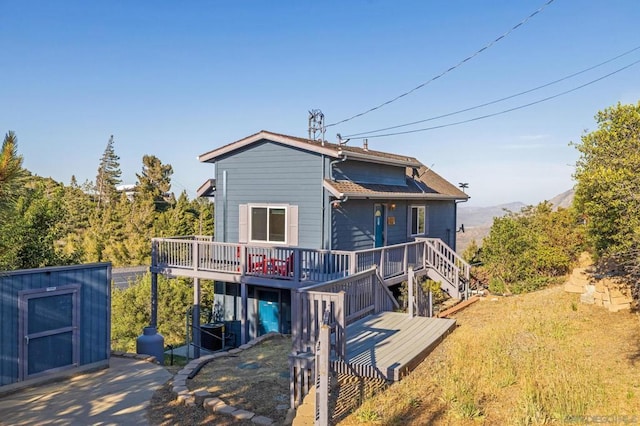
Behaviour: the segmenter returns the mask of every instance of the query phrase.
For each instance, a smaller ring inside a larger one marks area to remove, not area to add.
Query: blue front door
[[[381,247],[385,245],[385,212],[384,205],[376,204],[374,208],[374,247]]]
[[[280,320],[280,311],[279,294],[275,291],[258,290],[258,306],[259,336],[271,332],[280,332],[280,328],[279,324]]]

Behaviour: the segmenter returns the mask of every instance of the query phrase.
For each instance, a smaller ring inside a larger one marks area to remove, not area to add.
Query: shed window
[[[262,242],[278,242],[282,243],[286,242],[286,221],[287,213],[285,208],[279,207],[251,207],[251,221],[250,225],[251,233],[251,241]]]
[[[411,210],[410,225],[411,227],[410,232],[412,236],[417,235],[424,235],[426,231],[426,211],[425,206],[411,206]]]

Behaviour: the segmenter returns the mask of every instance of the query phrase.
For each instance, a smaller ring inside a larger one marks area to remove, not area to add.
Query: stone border
[[[271,425],[275,422],[270,418],[263,416],[257,416],[252,412],[228,405],[221,400],[205,390],[190,391],[186,385],[186,381],[192,378],[208,363],[218,358],[225,357],[237,354],[256,345],[261,342],[276,336],[283,336],[279,333],[271,332],[254,339],[236,348],[226,351],[218,352],[195,359],[191,360],[185,367],[174,375],[172,381],[172,391],[176,396],[178,403],[190,406],[200,405],[209,412],[228,415],[240,420],[250,420],[254,423],[260,425]]]

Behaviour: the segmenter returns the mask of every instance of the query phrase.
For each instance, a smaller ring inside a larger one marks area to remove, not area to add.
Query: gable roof
[[[406,185],[392,185],[360,183],[349,181],[332,181],[326,178],[322,185],[336,198],[371,199],[399,199],[422,200],[467,200],[469,196],[436,173],[422,164],[414,174],[414,168],[406,168]]]
[[[196,194],[197,192],[197,197],[213,197],[215,196],[216,186],[216,180],[214,179],[208,179],[197,189]]]
[[[221,157],[240,149],[262,141],[267,140],[308,151],[326,155],[333,158],[340,158],[346,155],[349,159],[353,159],[380,164],[386,164],[409,167],[419,167],[423,165],[414,157],[407,156],[366,149],[362,147],[335,144],[327,142],[321,142],[303,138],[280,134],[262,130],[262,131],[203,154],[198,157],[200,162],[214,162]]]

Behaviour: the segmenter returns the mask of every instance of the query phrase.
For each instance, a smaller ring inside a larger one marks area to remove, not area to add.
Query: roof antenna
[[[340,146],[345,145],[349,142],[350,139],[343,139],[340,133],[337,133],[338,142]]]
[[[324,114],[318,109],[312,109],[309,112],[308,140],[313,141],[320,141],[323,147],[325,142],[325,135]]]

